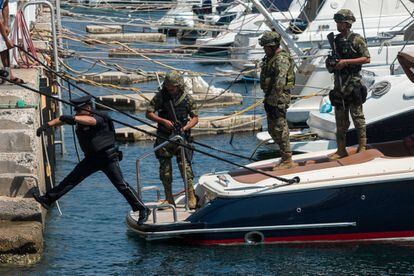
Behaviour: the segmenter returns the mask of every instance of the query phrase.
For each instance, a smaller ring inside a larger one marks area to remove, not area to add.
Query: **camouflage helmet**
[[[356,20],[354,15],[351,10],[347,9],[341,9],[334,15],[334,19],[336,23],[344,22],[348,23],[352,25]]]
[[[182,76],[181,76],[180,72],[176,71],[171,71],[171,72],[166,74],[163,85],[167,85],[180,86],[182,87],[184,85],[184,81]]]
[[[259,40],[259,44],[263,47],[266,46],[278,46],[280,45],[281,35],[274,31],[265,31],[262,36]]]

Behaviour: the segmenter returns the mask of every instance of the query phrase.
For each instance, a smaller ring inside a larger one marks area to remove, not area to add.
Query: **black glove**
[[[43,132],[47,130],[50,126],[46,123],[47,124],[44,124],[37,129],[36,134],[39,138]]]
[[[70,125],[74,125],[76,124],[75,117],[72,115],[61,115],[59,118],[60,121],[66,123]]]

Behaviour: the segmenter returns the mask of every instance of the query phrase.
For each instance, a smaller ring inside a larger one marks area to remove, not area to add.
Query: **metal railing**
[[[55,10],[54,6],[47,0],[35,0],[37,1],[28,2],[23,5],[22,8],[23,13],[28,6],[33,5],[47,5],[49,8],[51,17],[50,21],[52,32],[53,53],[55,70],[56,72],[60,72],[60,66],[58,55],[57,31],[56,29]],[[55,145],[58,144],[61,146],[61,153],[63,154],[65,150],[64,141],[64,129],[62,125],[59,129],[60,131],[60,141],[55,140]],[[61,90],[61,81],[59,76],[57,75],[56,80],[58,84],[57,87],[57,95],[59,99],[62,99]],[[63,106],[61,101],[58,102],[59,111],[58,116],[62,115],[63,110]],[[60,21],[60,3],[58,7],[59,11],[58,17]],[[57,24],[60,29],[60,24],[58,20]]]
[[[155,186],[146,187],[142,187],[140,179],[141,176],[140,171],[140,165],[143,160],[150,156],[158,150],[167,145],[171,143],[171,141],[184,143],[185,141],[183,137],[179,135],[174,135],[176,136],[171,137],[169,141],[166,141],[155,147],[151,150],[143,154],[137,158],[136,163],[137,190],[138,194],[142,199],[142,191],[155,190],[157,193],[157,200],[160,201],[160,189]],[[188,201],[188,185],[187,180],[186,165],[185,148],[180,145],[180,152],[182,160],[182,176],[184,184],[185,196],[185,208],[187,212],[189,210]],[[152,208],[153,212],[153,219],[155,224],[157,221],[157,210],[166,208],[170,208],[173,210],[173,214],[174,222],[177,222],[177,214],[176,207],[172,204],[162,204]]]

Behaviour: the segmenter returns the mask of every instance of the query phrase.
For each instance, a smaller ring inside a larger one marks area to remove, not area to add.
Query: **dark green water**
[[[212,274],[319,275],[379,275],[414,274],[414,243],[323,245],[212,246],[198,247],[177,244],[151,243],[143,241],[127,229],[125,219],[129,206],[102,173],[97,173],[86,180],[59,201],[64,215],[60,216],[55,208],[48,214],[44,237],[45,251],[39,264],[27,267],[0,267],[0,274],[55,275],[125,275]],[[205,136],[196,139],[204,143],[241,154],[248,155],[256,145],[255,133],[235,134],[233,145],[229,145],[230,135]],[[152,147],[152,141],[121,145],[125,157],[121,164],[125,178],[131,185],[135,184],[135,159]],[[58,156],[57,179],[61,180],[76,165],[76,156],[70,129],[66,127],[66,154],[62,157]],[[201,155],[196,153],[194,161],[194,169],[197,176],[214,170],[224,170],[234,168],[230,165]],[[153,155],[142,163],[142,178],[144,182],[159,185],[158,176],[158,163]],[[196,71],[213,72],[215,67],[230,68],[228,64],[205,65],[189,62],[176,61],[171,64]],[[251,95],[254,94],[252,84],[237,83],[232,87],[233,91]],[[128,62],[128,66],[149,70],[153,65],[140,61]],[[74,31],[83,31],[85,24],[71,23],[65,22],[64,26]],[[78,70],[89,68],[88,64],[72,59],[68,62]],[[182,188],[176,165],[174,169],[175,177],[174,187],[176,191]],[[84,46],[70,42],[70,48],[79,51],[89,50]],[[230,83],[220,79],[213,79],[216,86],[225,87]],[[106,90],[87,87],[97,95],[109,94]],[[131,119],[112,113],[115,118],[134,123]],[[203,111],[201,115],[211,115],[218,110]],[[237,106],[223,110],[226,113],[243,107]],[[138,86],[154,88],[155,82]],[[242,163],[246,162],[233,157],[227,157],[233,161]],[[146,193],[143,197],[148,200],[153,195]],[[125,17],[124,12],[110,14]],[[244,105],[246,106],[253,101],[246,99]],[[147,13],[133,16],[149,17]],[[262,113],[261,107],[254,112]],[[152,13],[152,17],[161,15]],[[172,38],[169,43],[175,43]]]

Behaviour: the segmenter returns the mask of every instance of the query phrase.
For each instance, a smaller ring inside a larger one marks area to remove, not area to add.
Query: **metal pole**
[[[294,51],[297,56],[303,56],[304,54],[303,52],[296,44],[286,32],[279,24],[278,21],[273,18],[271,14],[267,12],[266,8],[257,0],[250,0],[253,4],[265,18],[267,20],[267,24],[269,27],[273,27],[282,37],[284,42],[286,42],[287,46],[288,47]]]
[[[186,169],[186,165],[185,148],[181,146],[180,145],[181,151],[182,169],[182,174],[184,183],[185,195],[186,200],[185,201],[185,208],[187,212],[189,209],[188,203],[189,201],[189,195],[187,179]],[[184,140],[180,141],[183,142],[183,141]]]
[[[32,5],[46,5],[50,8],[51,18],[52,37],[53,45],[53,49],[55,69],[56,72],[60,72],[59,60],[58,55],[58,49],[56,29],[55,22],[56,24],[55,17],[55,10],[53,6],[49,1],[45,0],[37,0],[39,1],[28,2],[23,5],[22,10],[24,12],[27,6]],[[59,141],[55,141],[55,144],[60,144],[61,146],[61,152],[62,156],[64,152],[65,151],[64,146],[64,129],[62,125],[60,128],[60,135],[61,140]],[[58,77],[57,75],[56,80],[58,84],[57,89],[58,98],[62,100],[61,90],[61,86],[60,88],[61,81],[59,75]],[[58,102],[59,112],[59,116],[62,115],[63,107],[62,102],[60,101]],[[60,12],[60,7],[59,10]]]
[[[60,4],[60,0],[55,0],[56,8],[56,19],[57,33],[59,37],[58,38],[58,46],[62,47],[62,39],[60,35],[61,35],[62,26],[61,23],[61,13]]]
[[[136,179],[137,183],[137,192],[140,198],[142,198],[142,188],[140,182],[140,159],[137,159],[136,162],[136,175],[137,181]]]

